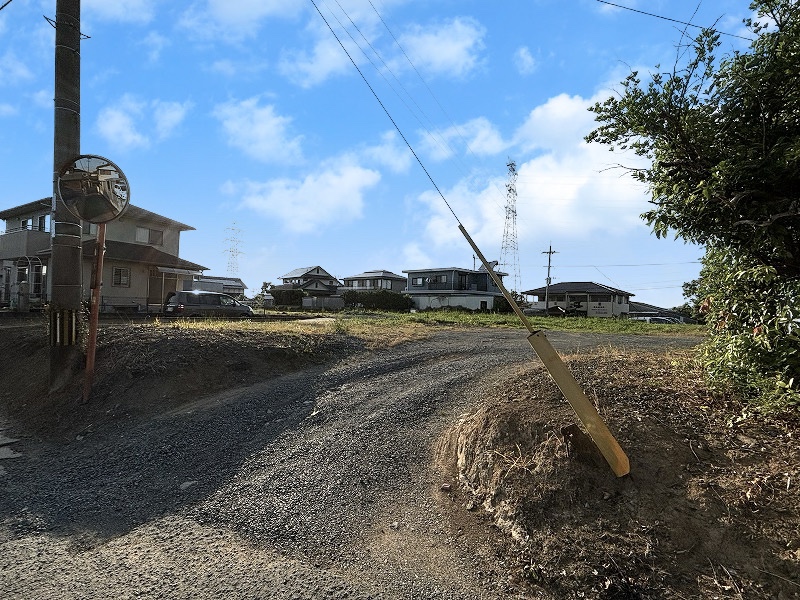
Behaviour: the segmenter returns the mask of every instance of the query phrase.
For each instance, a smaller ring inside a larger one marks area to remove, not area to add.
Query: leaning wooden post
[[[602,419],[556,351],[540,330],[535,330],[514,299],[504,286],[462,224],[458,227],[478,257],[486,270],[511,307],[529,331],[528,341],[569,403],[616,476],[621,477],[631,472],[628,458]]]

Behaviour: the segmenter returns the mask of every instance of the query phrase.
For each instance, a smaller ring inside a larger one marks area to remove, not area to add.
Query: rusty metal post
[[[88,402],[91,392],[94,376],[96,346],[102,285],[103,262],[105,249],[106,223],[100,223],[98,227],[91,285],[91,302],[86,357],[86,361],[83,397],[84,402]]]

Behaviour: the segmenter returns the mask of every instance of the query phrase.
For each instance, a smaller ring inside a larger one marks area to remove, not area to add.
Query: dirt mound
[[[730,421],[741,407],[716,403],[707,395],[698,371],[691,366],[688,355],[604,354],[571,358],[568,364],[631,459],[631,475],[617,479],[589,439],[575,425],[575,416],[544,370],[535,366],[497,387],[493,399],[451,428],[437,451],[467,493],[466,509],[486,511],[513,542],[519,582],[560,597],[615,598],[800,598],[800,438],[796,417]]]
[[[150,323],[101,326],[98,335],[94,384],[88,403],[83,401],[82,376],[77,375],[73,386],[58,393],[49,393],[49,349],[44,322],[39,326],[4,328],[0,330],[0,349],[4,358],[4,368],[13,384],[0,389],[0,399],[12,418],[19,420],[29,430],[45,437],[74,435],[87,428],[116,419],[157,415],[222,390],[248,386],[272,377],[322,363],[334,356],[343,356],[364,346],[357,338],[340,334],[263,332],[255,328],[213,328],[170,326],[155,326]]]

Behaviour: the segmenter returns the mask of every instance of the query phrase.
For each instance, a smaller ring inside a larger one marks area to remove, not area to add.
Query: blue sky
[[[129,178],[132,203],[197,228],[182,235],[181,257],[208,267],[210,274],[240,276],[252,293],[295,268],[318,265],[340,278],[375,269],[401,270],[452,266],[473,268],[473,255],[449,209],[403,140],[404,136],[456,214],[489,260],[501,260],[509,158],[517,163],[517,244],[521,290],[544,286],[548,247],[552,244],[552,282],[592,281],[634,292],[636,300],[669,307],[683,303],[681,284],[698,276],[703,249],[677,240],[657,240],[638,216],[647,209],[648,192],[614,165],[640,165],[640,160],[582,140],[595,126],[588,106],[607,97],[632,68],[645,72],[675,64],[683,25],[591,0],[315,0],[318,7],[372,87],[368,87],[310,0],[82,0],[82,83],[81,152],[111,158]],[[0,12],[0,209],[50,196],[52,188],[54,30],[44,17],[54,18],[56,0],[14,0]],[[744,36],[741,19],[750,16],[747,0],[617,0],[615,4]],[[747,41],[723,35],[723,51],[744,50]]]

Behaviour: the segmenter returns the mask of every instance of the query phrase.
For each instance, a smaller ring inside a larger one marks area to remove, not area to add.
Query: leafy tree
[[[632,176],[650,186],[652,208],[642,215],[659,238],[670,233],[709,248],[699,282],[688,290],[708,311],[710,338],[703,356],[710,379],[718,383],[724,380],[743,396],[763,398],[776,390],[791,400],[800,380],[794,354],[798,346],[792,319],[800,269],[800,5],[794,0],[756,0],[749,6],[759,16],[745,22],[755,36],[749,50],[718,58],[719,33],[705,29],[685,50],[686,59],[668,72],[651,73],[645,86],[636,71],[623,80],[620,95],[591,107],[600,125],[585,139],[632,151],[649,159],[650,167],[632,169]],[[764,382],[774,378],[775,384],[768,392]],[[777,343],[781,334],[787,334],[787,344]]]

